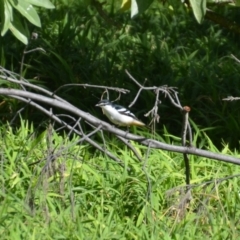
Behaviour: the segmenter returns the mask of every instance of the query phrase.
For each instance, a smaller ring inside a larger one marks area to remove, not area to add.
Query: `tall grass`
[[[70,141],[67,137],[61,136],[50,126],[40,134],[36,132],[32,125],[25,121],[21,121],[21,126],[15,131],[9,126],[1,126],[1,181],[0,232],[3,239],[201,239],[205,237],[213,239],[237,239],[240,233],[239,224],[240,205],[239,200],[239,177],[231,178],[222,182],[216,179],[240,173],[239,167],[198,157],[191,156],[192,187],[192,200],[184,211],[178,208],[179,201],[183,198],[185,177],[183,160],[181,155],[160,150],[151,149],[146,160],[147,149],[135,143],[135,147],[145,162],[139,162],[129,150],[121,145],[118,141],[105,136],[106,148],[119,157],[126,164],[123,168],[103,154],[93,150],[88,144],[76,145],[77,138],[73,135]],[[206,134],[196,129],[200,133],[196,136],[205,139],[203,147],[213,151],[218,151]],[[232,152],[226,144],[221,152],[228,154],[239,156],[238,152]],[[165,132],[169,142],[179,144],[169,133]]]

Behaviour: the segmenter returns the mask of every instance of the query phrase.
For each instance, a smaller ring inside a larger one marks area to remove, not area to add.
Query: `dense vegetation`
[[[200,26],[195,20],[191,12],[187,12],[184,7],[173,1],[173,10],[166,5],[158,4],[153,4],[149,10],[135,19],[131,20],[128,14],[119,12],[119,6],[104,3],[102,9],[107,16],[100,15],[95,6],[73,1],[55,2],[57,9],[40,12],[43,28],[30,30],[38,32],[39,38],[35,41],[31,41],[27,49],[42,47],[47,53],[36,51],[25,56],[24,77],[37,80],[35,84],[42,84],[53,91],[65,83],[87,83],[123,87],[130,89],[132,94],[136,93],[138,89],[134,83],[130,81],[123,70],[128,69],[142,84],[147,77],[147,86],[158,85],[165,85],[177,87],[182,104],[192,107],[191,117],[200,128],[211,128],[209,135],[217,146],[221,147],[222,141],[230,143],[232,147],[238,147],[239,131],[239,104],[235,102],[231,103],[222,101],[222,98],[229,96],[240,96],[238,79],[240,67],[229,55],[238,52],[239,42],[239,37],[211,22],[205,21]],[[3,66],[16,72],[20,72],[20,64],[24,47],[9,34],[1,39],[1,62]],[[58,93],[82,109],[97,114],[94,108],[88,107],[95,105],[102,92],[94,90],[67,87]],[[162,95],[162,104],[160,108],[161,121],[157,128],[160,132],[164,124],[170,132],[177,135],[181,128],[179,114]],[[142,95],[137,104],[133,109],[144,122],[150,122],[142,117],[151,107],[154,102],[154,94],[149,92]],[[227,8],[221,11],[228,17],[239,19],[239,10]],[[132,96],[128,94],[121,98],[120,103],[127,106],[132,100]],[[4,119],[9,111],[4,108]],[[112,95],[110,99],[115,99],[116,95]],[[15,103],[13,107],[19,108]]]
[[[214,239],[222,239],[226,238],[235,239],[239,238],[239,218],[240,214],[239,201],[239,170],[236,166],[196,157],[191,157],[191,167],[194,186],[192,190],[193,199],[187,210],[181,211],[178,206],[184,192],[184,168],[181,155],[158,150],[151,150],[145,163],[140,163],[129,150],[117,141],[105,136],[105,141],[109,142],[108,149],[124,160],[125,168],[123,168],[101,153],[94,151],[87,144],[76,145],[78,138],[73,136],[70,142],[66,136],[60,136],[50,127],[37,137],[32,125],[23,122],[16,132],[9,126],[2,130],[2,140],[1,201],[0,213],[1,222],[0,231],[3,239],[201,239],[205,236]],[[204,145],[209,147],[211,151],[218,152],[208,137],[196,130],[195,143],[199,136]],[[135,144],[136,149],[142,154],[146,154],[146,148]],[[222,153],[240,156],[226,148],[222,149]],[[178,144],[178,141],[168,137],[164,137],[169,143]],[[236,175],[237,177],[223,180],[213,180],[228,176]],[[47,163],[53,159],[52,165]],[[130,166],[131,171],[127,171]]]
[[[111,136],[105,135],[108,148],[124,161],[125,167],[121,167],[88,144],[76,145],[77,137],[66,138],[67,133],[56,130],[58,126],[50,124],[44,115],[30,107],[21,112],[21,118],[15,118],[18,110],[25,105],[14,99],[2,97],[0,113],[2,123],[0,140],[2,145],[1,160],[1,219],[0,234],[7,239],[199,239],[206,237],[213,239],[236,239],[240,236],[239,221],[240,210],[239,199],[239,178],[231,178],[224,181],[212,180],[238,174],[240,167],[191,156],[192,183],[197,184],[193,189],[193,200],[184,214],[176,207],[184,189],[185,178],[182,155],[158,150],[150,150],[146,164],[139,163],[128,149]],[[190,106],[192,110],[190,114],[194,131],[194,142],[196,146],[231,155],[238,156],[240,129],[240,105],[236,102],[225,102],[221,100],[228,96],[240,96],[239,80],[240,66],[230,55],[235,54],[239,59],[239,35],[206,20],[200,25],[195,20],[192,13],[176,1],[169,1],[165,4],[154,3],[147,11],[133,19],[129,18],[129,13],[120,11],[120,2],[116,1],[98,2],[62,0],[52,1],[56,8],[50,10],[42,9],[38,11],[42,24],[42,28],[30,27],[30,32],[37,32],[39,38],[30,40],[26,48],[9,33],[0,39],[1,66],[18,73],[30,81],[53,91],[64,84],[73,83],[84,83],[120,87],[131,89],[131,94],[122,95],[119,103],[127,106],[138,91],[138,87],[129,79],[124,70],[126,69],[140,82],[148,86],[158,86],[165,85],[177,87],[182,104]],[[170,101],[161,96],[162,102],[159,107],[160,122],[156,127],[154,137],[170,144],[180,144],[180,135],[182,118],[180,112],[171,105]],[[65,87],[57,93],[81,109],[106,120],[94,106],[101,96],[102,90],[78,87]],[[145,119],[144,114],[154,105],[154,92],[143,92],[132,110],[147,124],[151,119]],[[216,10],[225,17],[237,22],[240,18],[240,13],[238,8],[221,7]],[[30,50],[37,47],[42,48],[46,51],[35,51],[25,55],[23,60],[23,50]],[[147,154],[146,148],[136,144],[139,153],[145,158]],[[48,160],[53,153],[55,157],[52,166],[48,166]],[[1,87],[16,87],[3,81]],[[180,187],[169,195],[165,193],[176,187]],[[118,95],[111,92],[110,99],[115,99]],[[144,130],[134,130],[144,135]],[[98,141],[103,141],[100,135]]]

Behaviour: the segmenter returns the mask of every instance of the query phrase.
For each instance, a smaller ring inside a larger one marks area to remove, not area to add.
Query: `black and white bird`
[[[95,105],[102,108],[103,114],[105,114],[111,122],[117,125],[122,126],[145,126],[145,124],[139,120],[138,120],[136,116],[127,109],[122,106],[114,104],[108,100],[104,99],[106,100],[102,100],[97,104]]]

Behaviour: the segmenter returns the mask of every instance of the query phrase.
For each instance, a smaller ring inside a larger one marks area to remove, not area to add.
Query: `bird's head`
[[[96,106],[101,107],[108,105],[111,105],[111,102],[109,100],[105,99],[100,101],[99,100],[98,104],[94,105]]]

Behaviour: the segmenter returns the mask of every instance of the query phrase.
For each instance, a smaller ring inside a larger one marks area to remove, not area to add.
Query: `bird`
[[[99,101],[99,103],[95,105],[102,108],[103,114],[105,114],[110,121],[116,125],[121,126],[128,126],[126,127],[135,126],[146,126],[143,122],[138,119],[137,118],[134,114],[124,107],[113,103],[106,99],[102,99],[104,100]]]

